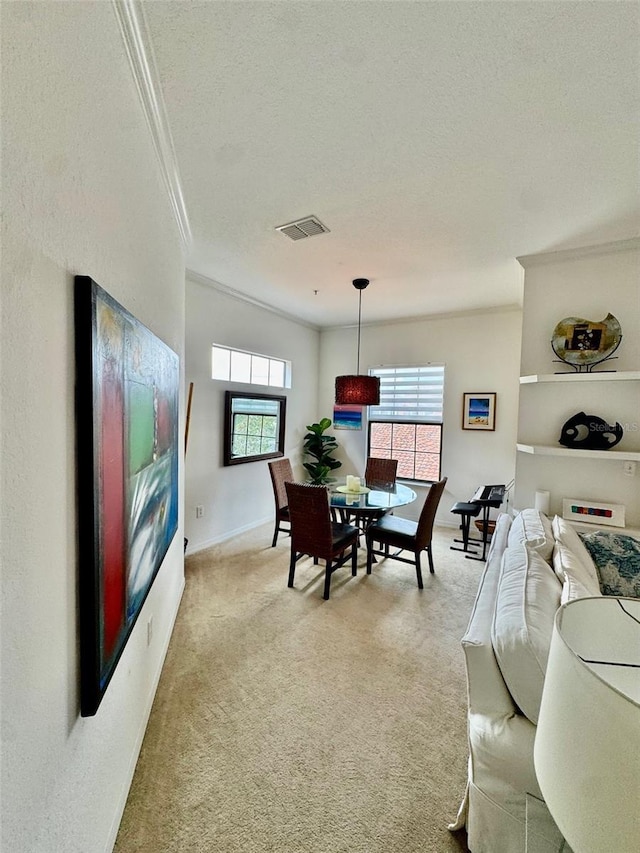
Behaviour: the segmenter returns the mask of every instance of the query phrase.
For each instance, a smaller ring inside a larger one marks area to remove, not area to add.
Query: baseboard
[[[209,539],[192,544],[188,542],[185,554],[188,556],[222,543],[255,528],[271,522],[273,525],[273,516],[266,516],[268,517],[253,521],[245,525],[223,533]]]
[[[116,840],[129,794],[140,752],[158,687],[169,645],[172,636],[185,587],[185,579],[183,574],[170,625],[170,629],[167,633],[163,650],[153,682],[153,688],[150,692],[148,700],[132,753],[126,783],[123,787],[123,794],[115,815],[104,849],[104,853],[112,853]]]
[[[273,517],[269,516],[264,518],[250,523],[206,540],[201,541],[194,544],[188,543],[185,555],[189,556],[224,542],[255,528],[268,523],[273,523]],[[436,526],[448,528],[455,530],[460,526],[453,521],[436,519]]]

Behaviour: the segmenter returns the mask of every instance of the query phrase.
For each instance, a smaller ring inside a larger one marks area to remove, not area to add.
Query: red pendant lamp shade
[[[380,378],[359,374],[360,341],[361,321],[361,306],[362,290],[368,286],[370,280],[364,279],[355,279],[352,283],[359,293],[358,337],[357,344],[357,375],[345,375],[336,377],[335,386],[335,404],[340,405],[379,405],[380,399]]]
[[[378,377],[374,377],[363,375],[345,375],[336,377],[335,386],[335,400],[336,404],[343,405],[349,404],[356,405],[379,405],[380,389],[380,381]]]

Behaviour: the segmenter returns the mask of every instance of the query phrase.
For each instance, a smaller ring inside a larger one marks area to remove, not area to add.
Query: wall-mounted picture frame
[[[275,458],[284,457],[286,413],[286,396],[257,394],[227,390],[225,394],[223,464],[227,466]]]
[[[465,392],[463,397],[462,430],[480,430],[491,431],[495,430],[496,416],[496,402],[497,394],[494,392]]]
[[[625,506],[608,502],[568,498],[563,498],[563,518],[570,521],[604,526],[625,527]]]
[[[333,416],[333,423],[334,429],[362,430],[362,413],[363,407],[361,406],[346,404],[334,405]]]
[[[179,356],[88,276],[75,276],[76,406],[81,686],[81,715],[90,717],[96,713],[152,585],[178,527]]]

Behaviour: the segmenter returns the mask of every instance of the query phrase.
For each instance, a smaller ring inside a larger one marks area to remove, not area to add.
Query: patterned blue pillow
[[[640,540],[627,535],[602,531],[597,531],[587,534],[579,533],[595,564],[598,573],[601,591],[603,595],[608,595],[640,598]]]

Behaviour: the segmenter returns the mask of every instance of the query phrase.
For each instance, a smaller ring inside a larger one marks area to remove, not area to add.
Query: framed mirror
[[[286,405],[286,396],[279,396],[255,394],[231,391],[225,391],[224,443],[223,462],[225,466],[250,462],[284,456]]]

